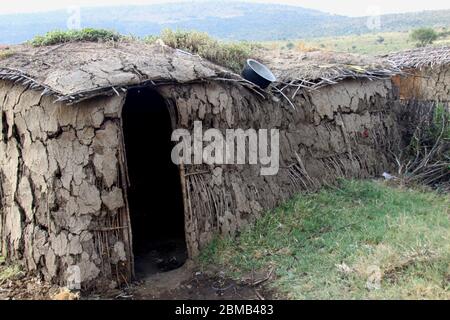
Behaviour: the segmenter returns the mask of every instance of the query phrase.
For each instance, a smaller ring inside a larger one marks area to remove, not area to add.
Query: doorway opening
[[[128,195],[132,233],[135,272],[136,278],[144,278],[153,274],[169,271],[181,267],[187,259],[187,249],[185,236],[183,200],[179,168],[171,160],[171,152],[173,145],[171,140],[172,126],[171,117],[167,106],[162,96],[154,90],[146,88],[129,89],[122,113],[123,128],[129,180]]]

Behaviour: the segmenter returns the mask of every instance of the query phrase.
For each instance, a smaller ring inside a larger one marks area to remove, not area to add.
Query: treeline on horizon
[[[357,35],[375,32],[406,31],[422,27],[450,27],[450,10],[384,15],[380,16],[380,29],[368,29],[367,17],[352,18],[343,16],[333,15],[314,10],[291,6],[281,5],[232,2],[224,8],[220,7],[214,2],[208,2],[201,5],[188,3],[98,8],[81,8],[81,26],[85,27],[115,30],[121,34],[134,35],[140,37],[159,34],[165,29],[197,30],[206,32],[216,38],[224,40],[268,41],[304,39],[329,36]],[[67,29],[67,21],[70,14],[65,11],[56,11],[31,14],[21,14],[1,16],[0,23],[0,44],[11,44],[20,43],[51,30],[62,30]]]

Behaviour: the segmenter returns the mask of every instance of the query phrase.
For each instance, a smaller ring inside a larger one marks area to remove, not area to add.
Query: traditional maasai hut
[[[385,57],[405,72],[401,75],[393,76],[393,82],[399,89],[400,98],[403,100],[412,100],[433,101],[446,102],[450,101],[450,47],[424,47],[391,54]]]
[[[193,257],[217,234],[233,234],[300,190],[313,190],[324,184],[330,184],[340,177],[360,178],[377,176],[390,167],[390,152],[397,147],[398,135],[394,110],[398,99],[393,92],[390,78],[397,70],[384,61],[347,55],[315,52],[300,55],[268,57],[266,61],[280,81],[269,91],[264,91],[231,72],[195,56],[161,45],[147,45],[135,42],[112,43],[72,43],[36,48],[24,45],[12,48],[14,54],[0,60],[1,141],[0,145],[1,253],[11,260],[21,261],[29,271],[38,273],[48,281],[64,285],[74,265],[79,268],[82,287],[117,284],[131,279],[146,251],[168,239],[182,244],[185,256]],[[261,175],[261,165],[174,165],[170,159],[171,131],[176,128],[192,130],[197,120],[202,122],[203,129],[278,129],[280,140],[279,170],[276,175]]]

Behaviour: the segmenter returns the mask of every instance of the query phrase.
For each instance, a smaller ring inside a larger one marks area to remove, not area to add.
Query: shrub
[[[14,56],[14,51],[13,51],[9,49],[4,49],[6,50],[0,50],[0,60],[5,59],[12,56],[13,54]]]
[[[113,41],[117,41],[121,39],[121,36],[117,33],[113,31],[102,29],[85,28],[80,30],[71,30],[65,31],[57,30],[46,33],[44,36],[37,36],[32,39],[30,43],[34,46],[45,46],[69,42],[82,41],[90,42]]]
[[[251,57],[258,45],[248,42],[222,42],[214,39],[206,33],[194,31],[173,31],[166,28],[159,37],[155,36],[149,36],[144,39],[147,43],[152,43],[159,39],[160,39],[167,45],[174,48],[190,52],[190,53],[197,54],[202,57],[232,70],[238,73],[240,72],[247,59]]]
[[[378,44],[382,44],[385,40],[384,37],[380,36],[378,36],[376,40],[376,41]]]
[[[422,47],[432,43],[438,38],[438,34],[433,29],[429,28],[421,28],[414,30],[411,34],[411,39],[417,42],[417,46]]]
[[[441,103],[437,103],[410,101],[404,105],[403,120],[406,125],[405,139],[407,143],[407,147],[403,149],[401,156],[396,156],[396,160],[399,167],[399,172],[405,183],[419,183],[450,190],[450,109],[448,105]]]

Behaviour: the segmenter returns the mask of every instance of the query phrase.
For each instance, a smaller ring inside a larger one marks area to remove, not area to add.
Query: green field
[[[255,226],[242,233],[236,241],[230,238],[216,239],[202,254],[201,261],[206,267],[211,264],[218,266],[230,276],[238,279],[254,271],[259,272],[273,268],[275,277],[269,284],[279,298],[300,299],[450,299],[450,226],[449,211],[450,197],[433,192],[388,186],[384,182],[370,181],[343,181],[337,189],[328,188],[314,194],[301,194],[259,220]]]
[[[284,50],[299,50],[299,51],[316,49],[363,54],[376,55],[408,49],[416,47],[416,43],[410,39],[410,32],[387,32],[383,33],[379,33],[333,37],[316,38],[293,41],[265,42],[264,45],[271,48],[278,48]],[[436,46],[450,45],[450,34],[440,38],[432,44]],[[435,30],[441,32],[443,29]]]

